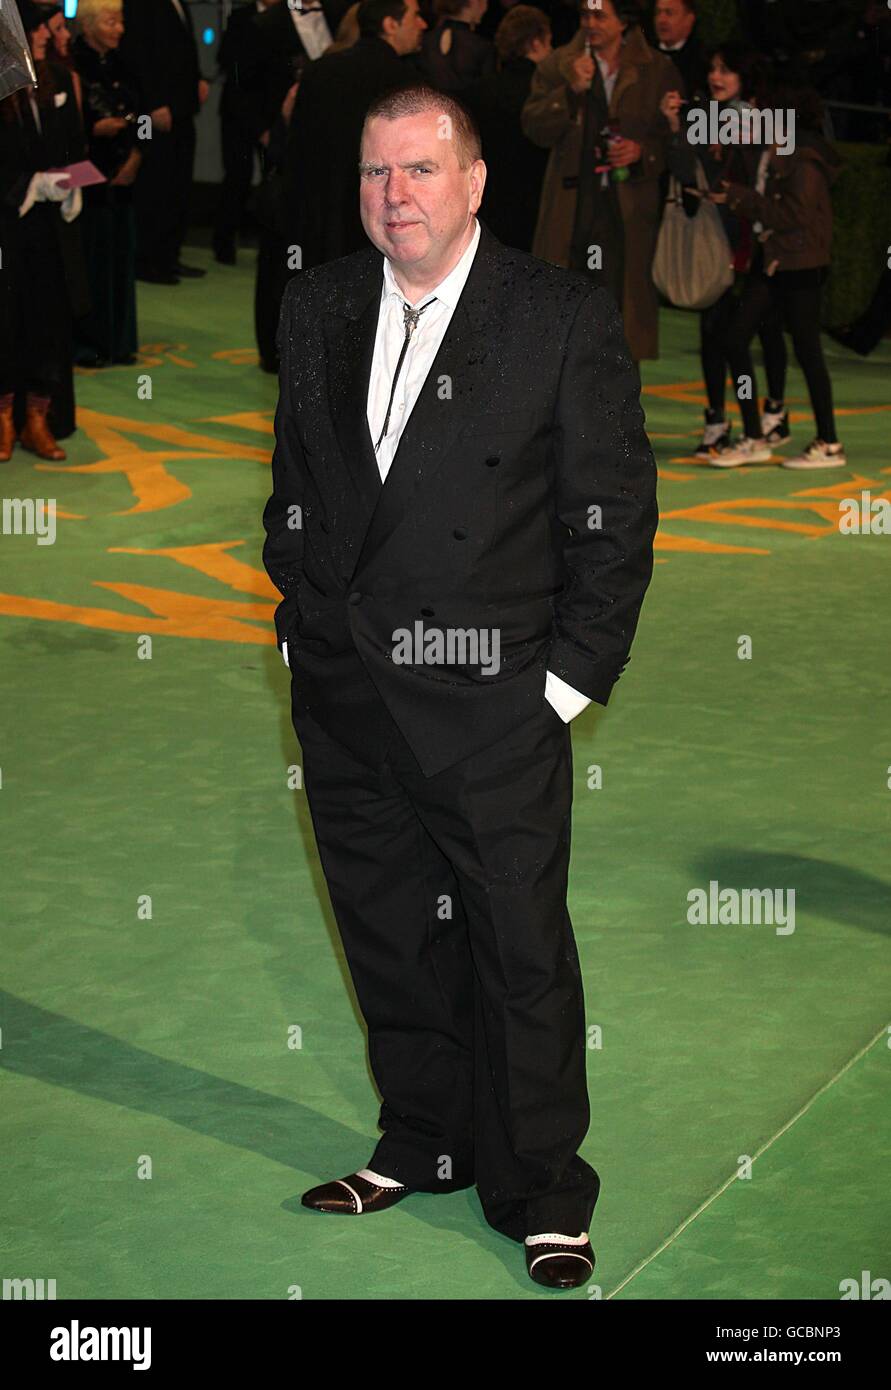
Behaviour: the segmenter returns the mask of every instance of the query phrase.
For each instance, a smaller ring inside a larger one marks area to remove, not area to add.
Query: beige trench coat
[[[658,357],[658,298],[650,274],[661,215],[659,177],[665,167],[670,130],[659,108],[663,94],[671,90],[684,90],[682,79],[669,59],[649,46],[638,27],[630,29],[623,45],[609,112],[623,136],[642,144],[641,160],[631,167],[631,177],[617,188],[625,236],[625,265],[622,309],[626,336],[634,360]],[[568,267],[577,195],[577,188],[564,188],[563,179],[578,176],[582,137],[583,98],[572,92],[569,81],[572,62],[584,51],[584,36],[581,29],[567,45],[561,46],[538,65],[522,115],[522,128],[530,141],[551,151],[544,181],[532,253],[559,266]]]

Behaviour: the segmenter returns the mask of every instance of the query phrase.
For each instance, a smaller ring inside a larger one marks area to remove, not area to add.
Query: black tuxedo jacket
[[[230,15],[217,53],[217,63],[224,80],[219,109],[222,120],[239,124],[255,139],[270,127],[267,118],[267,95],[263,67],[263,44],[257,21],[262,17],[253,3],[234,9]]]
[[[288,0],[281,0],[256,17],[256,31],[260,46],[259,63],[264,92],[265,110],[263,129],[269,129],[279,115],[282,103],[290,87],[297,79],[298,69],[308,70],[311,62],[300,38],[288,5]],[[322,8],[333,40],[340,22],[349,5],[349,0],[321,0]]]
[[[275,612],[279,644],[287,639],[297,728],[303,711],[358,754],[382,735],[373,708],[386,706],[428,777],[495,741],[541,710],[547,670],[603,705],[626,662],[652,568],[652,544],[656,527],[655,468],[639,400],[639,377],[626,348],[619,312],[608,291],[577,275],[502,246],[484,226],[470,274],[382,486],[366,418],[367,393],[381,296],[383,257],[373,247],[297,276],[288,284],[278,329],[281,364],[272,493],[265,510],[264,566],[284,598]],[[393,659],[399,630],[424,631],[498,632],[499,670],[487,673],[483,663],[405,664]]]
[[[149,112],[165,105],[170,107],[175,119],[189,118],[199,110],[198,82],[201,75],[190,10],[187,0],[181,4],[187,20],[184,24],[170,0],[123,0],[124,33],[119,50],[123,64],[136,81],[141,95],[140,111]]]

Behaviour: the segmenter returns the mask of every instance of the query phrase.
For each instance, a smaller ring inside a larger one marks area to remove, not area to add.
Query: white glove
[[[63,220],[67,223],[69,223],[76,219],[82,209],[82,192],[80,187],[72,188],[62,203],[60,209]]]
[[[24,217],[37,202],[49,201],[63,203],[74,190],[67,186],[69,177],[66,173],[39,171],[32,176],[24,199],[19,208],[19,216]]]

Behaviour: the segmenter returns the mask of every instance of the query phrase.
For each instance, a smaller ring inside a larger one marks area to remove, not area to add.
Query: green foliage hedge
[[[869,302],[887,260],[891,243],[891,170],[886,149],[881,146],[837,142],[836,147],[844,160],[844,167],[832,190],[833,216],[832,264],[823,302],[823,322],[832,326],[849,323]]]

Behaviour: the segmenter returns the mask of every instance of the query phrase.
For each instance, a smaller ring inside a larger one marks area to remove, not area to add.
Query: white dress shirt
[[[476,219],[473,238],[455,266],[437,286],[409,307],[416,308],[427,305],[412,333],[396,385],[387,433],[382,439],[376,455],[382,482],[386,479],[403,430],[438,351],[467,280],[480,239],[480,223]],[[395,369],[405,337],[403,306],[407,301],[396,283],[389,261],[384,257],[382,290],[367,401],[367,418],[373,444],[377,442],[384,424]],[[589,699],[552,673],[547,671],[544,695],[557,713],[567,723],[590,703]],[[287,663],[287,642],[281,647]]]
[[[605,93],[607,104],[608,106],[611,101],[618,74],[618,64],[611,71],[607,61],[601,59],[599,55],[595,54],[596,61],[599,69]]]
[[[321,8],[311,10],[306,14],[289,7],[293,24],[309,59],[314,60],[321,56],[333,40],[325,15]],[[286,5],[288,0],[282,0]]]
[[[386,478],[402,432],[438,351],[468,277],[480,238],[480,223],[476,219],[473,238],[453,270],[432,290],[409,307],[426,306],[412,334],[396,386],[387,433],[382,440],[376,456],[382,481]],[[372,442],[376,444],[384,423],[393,377],[405,336],[403,306],[407,301],[396,283],[389,261],[384,258],[382,291],[377,332],[370,376],[367,415]]]

